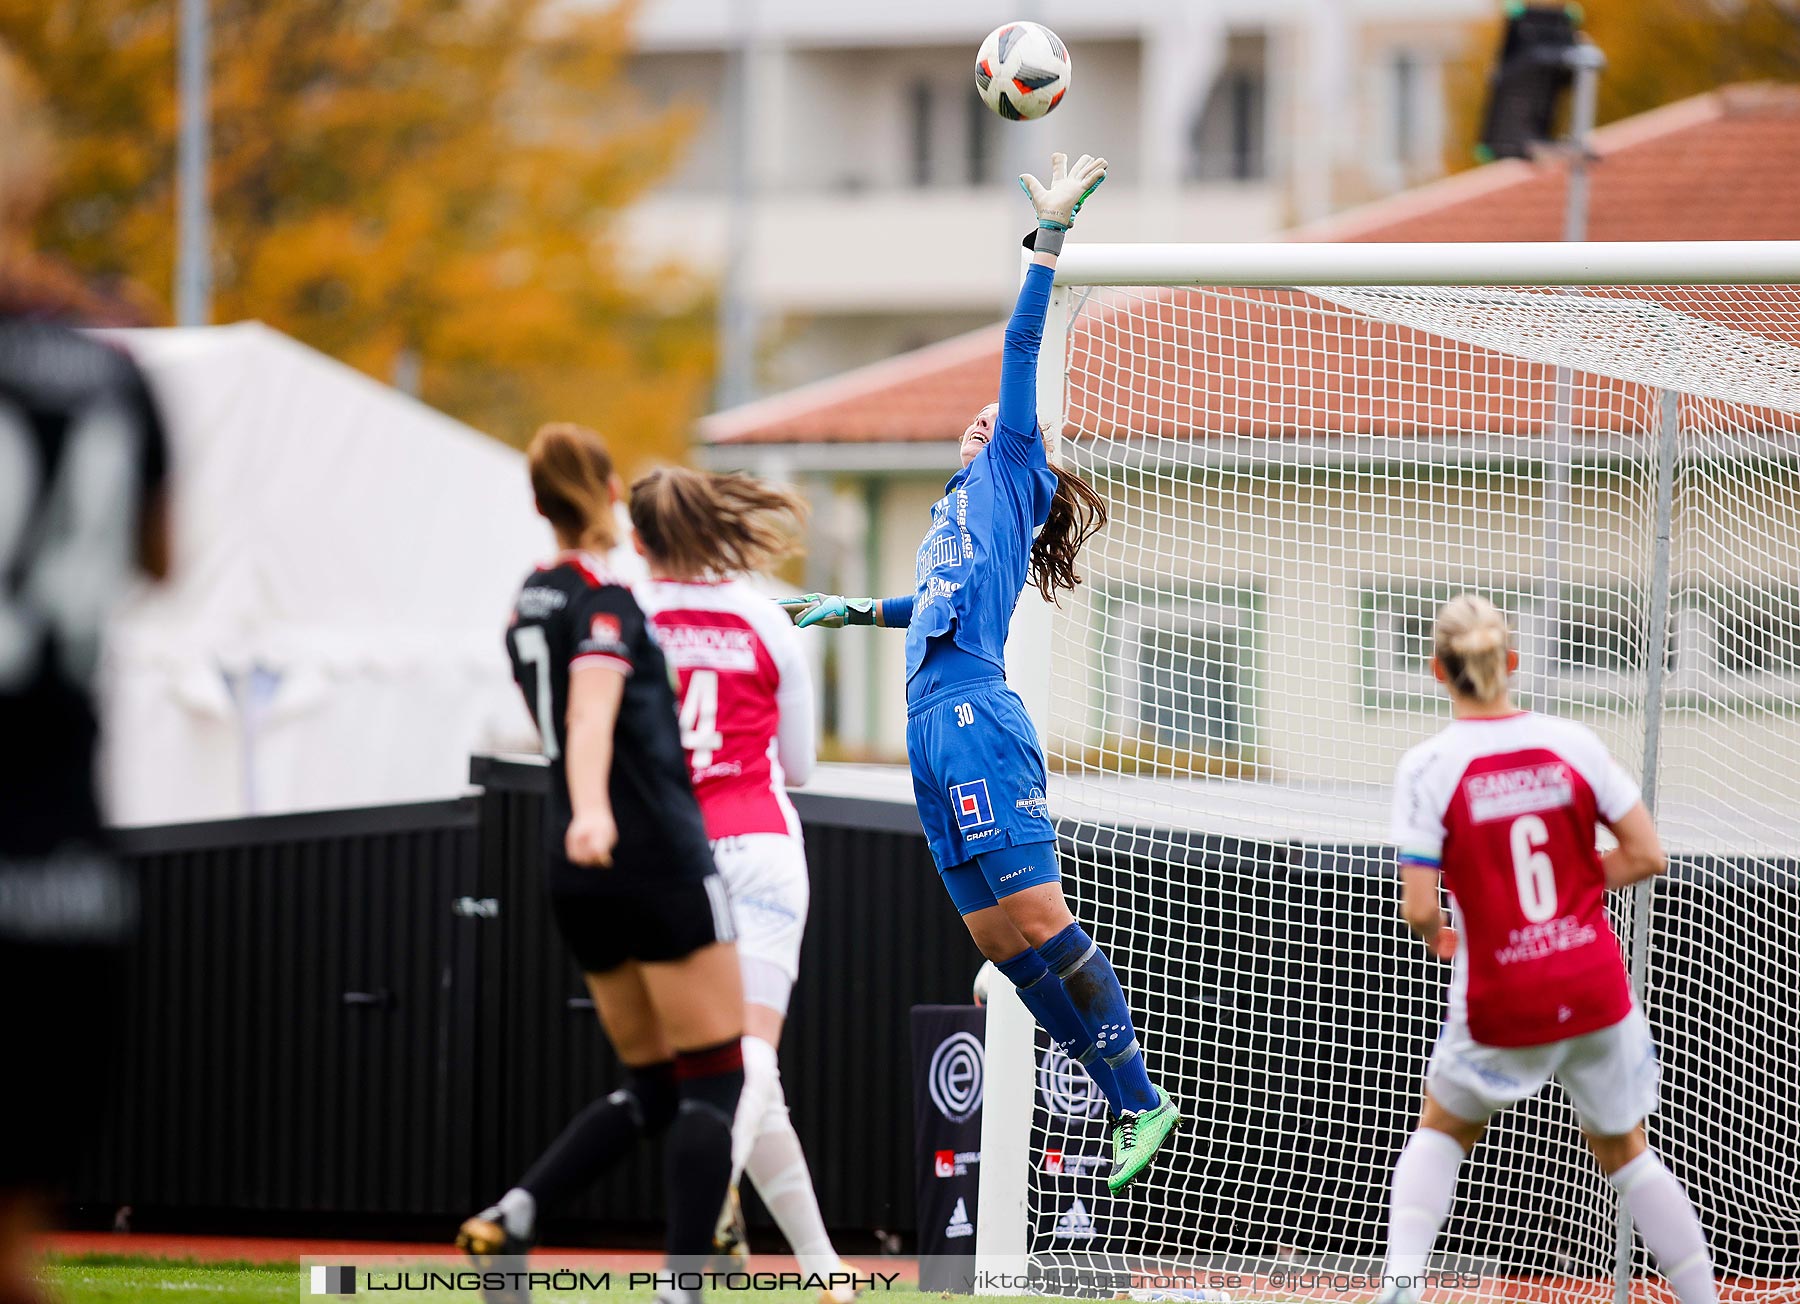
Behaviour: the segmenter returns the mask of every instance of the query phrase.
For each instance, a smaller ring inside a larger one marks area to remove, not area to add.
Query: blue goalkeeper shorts
[[[997,676],[951,684],[909,704],[907,742],[918,813],[933,857],[961,914],[995,905],[998,898],[1058,878],[1054,827],[1047,812],[1047,769],[1036,729],[1019,697]]]

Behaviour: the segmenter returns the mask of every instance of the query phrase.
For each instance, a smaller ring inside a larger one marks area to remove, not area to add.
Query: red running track
[[[378,1256],[457,1259],[461,1257],[451,1245],[335,1239],[300,1239],[96,1232],[57,1232],[39,1239],[43,1251],[66,1257],[109,1255],[205,1262],[240,1261],[259,1263],[297,1262],[304,1258],[345,1258],[353,1260]],[[642,1270],[661,1263],[661,1254],[649,1251],[610,1251],[548,1246],[535,1251],[533,1257],[549,1264],[574,1258],[598,1269],[615,1271]],[[917,1265],[912,1259],[851,1257],[848,1261],[857,1272],[899,1273],[902,1281],[917,1281]],[[797,1261],[788,1256],[754,1255],[751,1267],[764,1271],[798,1271]]]

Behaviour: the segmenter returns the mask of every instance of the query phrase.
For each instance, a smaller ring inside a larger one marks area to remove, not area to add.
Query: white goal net
[[[1106,1194],[1104,1111],[1079,1074],[1038,1036],[1023,1244],[1044,1291],[1103,1296],[1153,1283],[1160,1263],[1235,1272],[1238,1295],[1365,1299],[1384,1250],[1388,1174],[1414,1118],[1447,976],[1400,923],[1386,816],[1395,761],[1449,718],[1427,666],[1434,609],[1455,591],[1487,593],[1511,616],[1524,661],[1517,685],[1527,705],[1588,722],[1645,788],[1674,861],[1670,876],[1613,907],[1661,1051],[1665,1089],[1650,1137],[1691,1195],[1712,1242],[1725,1299],[1800,1299],[1800,396],[1800,289],[1790,285],[1223,288],[1061,286],[1057,311],[1067,321],[1063,456],[1108,496],[1113,520],[1085,552],[1084,584],[1055,617],[1049,733],[1068,890],[1128,987],[1153,1076],[1176,1096],[1188,1121],[1147,1177],[1119,1198]],[[1427,1300],[1536,1299],[1670,1298],[1587,1155],[1568,1102],[1558,1088],[1498,1119],[1465,1171],[1440,1247],[1444,1269],[1472,1274]]]

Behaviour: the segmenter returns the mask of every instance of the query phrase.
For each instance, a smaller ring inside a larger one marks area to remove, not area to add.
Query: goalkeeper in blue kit
[[[783,601],[800,627],[854,624],[906,628],[908,749],[920,819],[946,887],[979,949],[1012,981],[1027,1009],[1105,1093],[1113,1118],[1113,1163],[1108,1186],[1120,1190],[1141,1174],[1181,1119],[1173,1101],[1149,1080],[1127,1001],[1107,956],[1073,917],[1062,893],[1054,827],[1047,812],[1045,758],[1033,722],[1005,679],[1004,649],[1014,608],[1028,581],[1048,600],[1080,582],[1073,566],[1082,544],[1106,523],[1105,503],[1080,477],[1048,462],[1036,407],[1036,371],[1056,259],[1078,210],[1106,176],[1106,161],[1083,156],[1070,171],[1058,153],[1048,187],[1029,175],[1019,179],[1037,212],[1038,226],[1026,242],[1035,252],[1006,332],[999,399],[978,413],[961,437],[961,466],[932,510],[932,525],[918,553],[914,594],[881,600],[810,594]]]

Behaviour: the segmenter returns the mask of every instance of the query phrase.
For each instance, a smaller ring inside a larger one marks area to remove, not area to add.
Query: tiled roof
[[[1612,124],[1594,133],[1587,238],[1599,241],[1684,240],[1772,240],[1800,238],[1800,85],[1750,84],[1722,89]],[[1515,159],[1475,169],[1293,232],[1299,240],[1420,242],[1553,241],[1561,239],[1568,170],[1564,163],[1538,164]]]
[[[1164,291],[1139,304],[1129,377],[1103,320],[1078,327],[1069,416],[1085,432],[1286,436],[1413,433],[1423,430],[1521,430],[1539,423],[1548,369],[1395,327],[1278,310],[1296,297],[1286,291]],[[1800,239],[1800,86],[1744,85],[1703,95],[1602,128],[1592,138],[1589,235],[1593,240]],[[1001,331],[993,327],[704,419],[701,432],[708,442],[762,443],[918,442],[953,439],[997,390]],[[1565,164],[1509,161],[1478,168],[1302,229],[1292,238],[1317,241],[1443,242],[1559,240],[1567,176]],[[1215,334],[1223,348],[1205,361],[1212,384],[1197,393],[1180,317],[1191,312],[1229,313],[1234,326]],[[1637,418],[1639,394],[1597,381],[1589,428],[1614,429]],[[1396,387],[1393,376],[1403,366],[1412,384]],[[1083,338],[1096,343],[1084,357]]]
[[[701,424],[706,441],[774,443],[920,441],[958,437],[978,409],[993,400],[998,388],[1003,327],[994,325],[824,380],[708,416]]]

